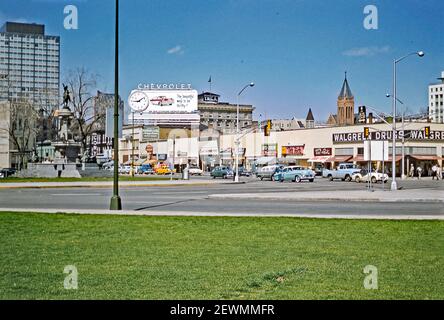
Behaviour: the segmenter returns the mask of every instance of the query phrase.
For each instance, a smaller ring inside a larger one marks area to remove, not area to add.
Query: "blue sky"
[[[126,102],[129,93],[138,83],[189,82],[200,92],[209,89],[208,79],[211,74],[213,90],[221,95],[221,100],[234,102],[237,92],[247,83],[253,81],[257,84],[243,93],[240,103],[252,103],[256,108],[255,116],[280,117],[305,117],[310,106],[317,120],[326,119],[329,113],[336,113],[336,101],[346,70],[357,105],[368,105],[389,112],[391,102],[384,96],[392,87],[392,60],[412,51],[423,50],[427,53],[424,58],[411,57],[399,64],[398,96],[414,111],[427,105],[427,86],[437,78],[444,69],[444,39],[442,32],[444,0],[365,0],[158,0],[121,0],[120,93]],[[100,75],[99,89],[113,92],[114,0],[0,0],[0,24],[5,20],[44,23],[48,34],[60,35],[62,48],[61,56],[62,80],[66,71],[83,66]],[[68,4],[75,4],[79,11],[79,30],[65,30],[63,26],[63,7]],[[376,5],[379,13],[379,30],[367,30],[363,27],[364,7],[369,4]]]

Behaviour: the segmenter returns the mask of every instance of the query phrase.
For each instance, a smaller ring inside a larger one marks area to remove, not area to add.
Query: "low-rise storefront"
[[[276,162],[288,165],[294,164],[308,166],[315,168],[319,166],[333,168],[342,162],[351,162],[363,166],[367,166],[367,161],[364,161],[364,140],[387,141],[389,148],[389,159],[385,164],[387,171],[391,171],[392,151],[392,129],[385,123],[376,123],[378,124],[307,129],[279,132],[273,132],[266,138],[263,133],[256,132],[246,135],[241,139],[240,147],[246,149],[246,159],[258,159],[266,157],[276,157]],[[397,175],[401,174],[402,163],[404,158],[404,171],[406,174],[412,163],[416,167],[421,166],[424,174],[428,174],[432,166],[437,163],[442,167],[444,143],[444,124],[420,122],[410,122],[407,130],[397,130],[395,136],[397,140],[396,153]],[[220,138],[222,149],[234,147],[234,135],[225,135]],[[364,138],[364,127],[370,127],[370,135],[368,139]],[[381,168],[381,163],[374,162],[375,167]],[[429,136],[426,135],[426,127],[430,129]]]

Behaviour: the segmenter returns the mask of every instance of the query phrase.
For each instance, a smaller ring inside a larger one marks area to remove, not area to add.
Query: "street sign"
[[[389,153],[389,145],[388,141],[364,141],[364,161],[388,161]]]

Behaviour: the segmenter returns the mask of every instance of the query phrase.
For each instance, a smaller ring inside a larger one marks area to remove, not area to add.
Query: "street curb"
[[[400,198],[396,199],[366,198],[313,198],[309,197],[305,198],[299,197],[295,198],[291,197],[265,196],[233,196],[220,194],[206,196],[210,199],[220,199],[243,200],[270,200],[277,201],[275,200],[287,201],[299,201],[303,202],[318,201],[332,201],[355,202],[371,202],[392,203],[396,202],[413,203],[419,202],[434,203],[444,203],[444,199],[432,199],[414,198],[402,199]]]
[[[184,212],[161,212],[139,211],[122,211],[100,210],[81,210],[59,209],[18,209],[0,208],[0,215],[6,213],[18,213],[27,214],[31,213],[44,214],[56,214],[79,215],[99,215],[122,216],[139,216],[162,217],[223,217],[240,218],[244,217],[265,218],[292,218],[315,219],[329,219],[352,220],[395,220],[440,221],[444,221],[444,216],[430,215],[359,215],[353,214],[349,215],[341,214],[281,214],[259,213],[250,214],[246,213],[233,214],[227,213],[203,213],[183,211]]]
[[[109,185],[57,185],[59,186],[53,185],[44,186],[40,185],[34,186],[30,185],[26,186],[4,186],[0,185],[0,190],[3,189],[43,189],[66,188],[111,188],[114,186],[111,184]],[[199,186],[206,186],[222,184],[234,184],[232,183],[225,183],[195,183],[183,184],[185,183],[179,184],[133,184],[127,185],[119,183],[119,188],[144,187],[166,187]]]

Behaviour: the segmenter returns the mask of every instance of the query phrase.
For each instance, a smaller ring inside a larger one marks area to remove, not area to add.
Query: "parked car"
[[[114,167],[114,161],[109,161],[102,164],[102,169],[106,170],[110,170],[111,167]]]
[[[323,165],[316,165],[314,169],[315,175],[318,176],[322,176],[322,174],[324,169]]]
[[[218,166],[211,171],[210,176],[214,179],[218,177],[225,179],[234,177],[233,176],[233,171],[231,168],[224,166]]]
[[[137,168],[137,174],[153,174],[154,172],[154,171],[151,166],[152,165],[147,164],[143,164]]]
[[[284,173],[289,172],[287,171],[291,170],[292,166],[287,167],[279,168],[278,168],[273,176],[273,180],[276,181],[281,181],[283,179]]]
[[[253,174],[244,167],[240,166],[238,170],[239,170],[239,176],[243,176],[250,177],[251,174]]]
[[[314,182],[315,176],[315,172],[312,170],[304,167],[298,166],[291,166],[293,167],[289,167],[282,171],[282,174],[280,174],[280,180],[281,182],[288,181],[298,182],[298,183],[304,180],[308,180],[310,182]]]
[[[359,183],[360,182],[369,182],[369,178],[372,183],[382,182],[386,183],[388,180],[388,175],[386,174],[381,173],[377,172],[371,172],[369,176],[368,171],[367,169],[362,169],[361,171],[352,175],[352,180]]]
[[[324,178],[328,178],[331,182],[335,179],[340,179],[343,181],[352,181],[352,175],[356,173],[360,172],[361,169],[360,169],[355,165],[351,163],[342,163],[334,170],[332,170],[324,169],[322,175]]]
[[[163,165],[156,167],[154,170],[156,174],[161,175],[171,174],[174,173],[174,170],[172,170],[166,165]]]
[[[3,175],[1,176],[0,177],[5,178],[6,178],[15,174],[17,170],[14,168],[4,168],[0,170],[0,173]]]
[[[189,167],[189,174],[192,175],[197,175],[201,176],[203,174],[203,170],[195,166],[191,166],[193,167]]]
[[[263,167],[257,171],[256,176],[262,180],[264,179],[268,179],[273,180],[273,177],[274,175],[278,170],[283,168],[285,166],[279,165],[273,165],[271,166],[267,166]]]
[[[123,165],[125,166],[120,166],[118,170],[120,174],[129,174],[131,171],[131,166],[129,165]]]

